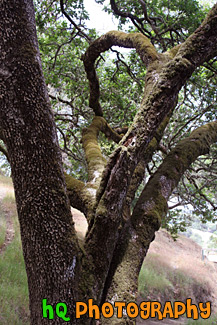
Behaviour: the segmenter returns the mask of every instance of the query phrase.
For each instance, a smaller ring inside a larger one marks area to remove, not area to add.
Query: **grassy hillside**
[[[19,232],[19,228],[16,211],[16,207],[12,187],[11,180],[6,178],[1,177],[0,194],[1,199],[0,206],[0,285],[0,325],[20,325],[29,324],[28,297],[27,280],[21,246],[21,242]]]
[[[217,324],[216,312],[217,292],[217,266],[210,262],[202,260],[201,247],[193,241],[183,236],[179,236],[178,240],[174,242],[171,236],[164,230],[160,230],[156,235],[155,241],[152,243],[147,256],[143,264],[139,279],[139,285],[140,301],[160,301],[163,305],[167,301],[181,301],[185,302],[187,298],[192,298],[192,303],[197,304],[200,302],[204,302],[211,301],[212,305],[212,317],[208,320],[193,321],[189,319],[188,324],[196,323],[211,324]]]

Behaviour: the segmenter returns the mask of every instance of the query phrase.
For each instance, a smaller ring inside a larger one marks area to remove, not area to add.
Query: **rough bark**
[[[163,136],[164,131],[169,122],[171,115],[172,117],[173,109],[171,109],[171,110],[167,116],[166,116],[157,130],[154,137],[153,137],[144,153],[142,160],[138,163],[137,167],[136,167],[131,180],[130,183],[126,198],[124,209],[126,212],[124,216],[125,217],[126,213],[129,217],[130,215],[130,208],[136,192],[139,186],[144,178],[145,172],[147,165],[150,161],[154,153],[158,148],[160,142]]]
[[[187,69],[191,70],[188,66],[188,62],[179,59],[172,64],[168,63],[160,74],[158,80],[153,84],[153,77],[157,70],[152,70],[146,76],[147,88],[150,88],[143,100],[140,110],[136,117],[132,126],[121,142],[121,144],[111,158],[106,168],[97,198],[98,203],[93,226],[88,233],[86,243],[86,249],[89,255],[93,257],[94,265],[98,265],[96,269],[91,271],[96,274],[97,280],[100,273],[100,279],[97,284],[96,288],[96,292],[101,292],[108,273],[109,266],[111,262],[113,252],[118,238],[119,230],[119,226],[122,221],[122,211],[129,185],[131,177],[137,165],[160,123],[169,112],[175,103],[177,95],[183,83],[187,78],[186,73]],[[100,229],[106,229],[102,235]],[[149,83],[153,86],[151,91],[151,87]],[[161,65],[162,61],[158,63]]]
[[[21,235],[23,251],[28,279],[31,319],[33,324],[47,324],[51,322],[42,318],[42,299],[46,298],[48,303],[52,305],[60,302],[67,302],[69,313],[73,313],[77,287],[76,272],[79,265],[79,249],[72,220],[69,203],[66,193],[64,178],[61,162],[61,155],[57,140],[57,136],[42,72],[36,35],[33,5],[31,1],[20,0],[15,2],[6,0],[1,2],[0,19],[0,26],[1,36],[0,43],[2,60],[0,69],[1,87],[0,124],[10,161],[15,192]],[[56,319],[55,324],[64,323],[60,319]]]

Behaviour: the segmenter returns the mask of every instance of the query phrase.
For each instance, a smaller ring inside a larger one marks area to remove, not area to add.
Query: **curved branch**
[[[190,136],[180,142],[168,155],[157,171],[151,178],[142,193],[134,209],[132,216],[132,220],[136,228],[145,215],[154,222],[157,228],[160,223],[161,219],[167,211],[167,201],[172,193],[172,192],[177,185],[182,175],[199,156],[208,153],[211,144],[217,141],[217,121],[206,124],[193,131]]]
[[[137,52],[140,56],[141,60],[147,65],[155,60],[159,58],[159,56],[155,48],[147,37],[140,33],[127,34],[123,32],[117,31],[110,31],[93,42],[82,57],[82,58],[89,83],[90,91],[89,105],[97,116],[102,116],[103,114],[101,106],[99,102],[100,93],[99,82],[95,69],[94,64],[96,60],[102,52],[109,50],[114,45],[127,48],[135,48]]]
[[[151,27],[153,31],[154,31],[156,35],[159,35],[158,31],[155,25],[152,21],[161,20],[162,22],[162,18],[160,17],[148,17],[145,3],[143,2],[145,1],[139,0],[139,1],[141,4],[144,15],[144,18],[139,18],[138,16],[131,14],[133,13],[121,11],[117,6],[117,5],[114,0],[110,0],[111,9],[112,9],[114,14],[120,17],[127,18],[129,18],[136,28],[143,34],[151,38],[152,38],[153,35],[152,34],[149,30],[144,27],[144,20],[146,20]],[[160,40],[161,43],[162,41],[162,39],[158,39]],[[164,47],[166,46],[163,43]]]
[[[114,0],[110,0],[111,9],[113,10],[114,14],[120,17],[126,18],[130,18],[133,22],[135,21],[139,23],[141,26],[142,22],[142,19],[141,19],[129,12],[123,12],[120,10],[119,9],[116,4]]]

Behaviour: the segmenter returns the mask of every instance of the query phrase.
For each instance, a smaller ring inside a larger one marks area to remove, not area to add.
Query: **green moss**
[[[144,61],[146,65],[149,61],[153,61],[159,58],[159,56],[155,48],[148,38],[142,34],[140,33],[135,33],[127,34],[123,32],[119,31],[111,31],[105,34],[113,39],[115,39],[118,41],[111,42],[115,45],[124,46],[128,47],[135,48],[138,53],[143,61]]]
[[[73,190],[82,191],[84,189],[85,185],[84,183],[74,178],[70,175],[69,175],[66,173],[64,173],[67,189],[68,190]]]
[[[82,134],[82,145],[85,152],[85,155],[88,166],[88,171],[89,181],[98,178],[94,173],[97,171],[100,177],[106,163],[106,161],[101,152],[100,146],[98,144],[98,136],[99,132],[103,127],[104,123],[106,123],[104,119],[101,117],[96,116],[93,120],[91,124],[88,128],[83,129]]]
[[[172,58],[174,58],[181,46],[181,44],[174,46],[173,48],[163,54],[168,55]]]

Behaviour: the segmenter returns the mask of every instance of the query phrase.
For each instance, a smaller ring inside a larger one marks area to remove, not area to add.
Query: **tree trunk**
[[[53,305],[59,302],[67,302],[69,314],[74,313],[74,302],[76,298],[76,273],[79,266],[79,251],[65,186],[61,160],[60,150],[58,145],[56,131],[41,67],[40,56],[37,41],[34,17],[34,8],[31,1],[20,0],[15,2],[4,0],[1,5],[0,17],[2,34],[0,42],[3,59],[0,71],[1,89],[0,126],[7,149],[11,166],[21,233],[23,251],[28,279],[31,319],[33,324],[42,324],[51,323],[46,319],[42,318],[42,299],[47,299],[47,303]],[[61,319],[56,318],[55,324],[64,323]]]

